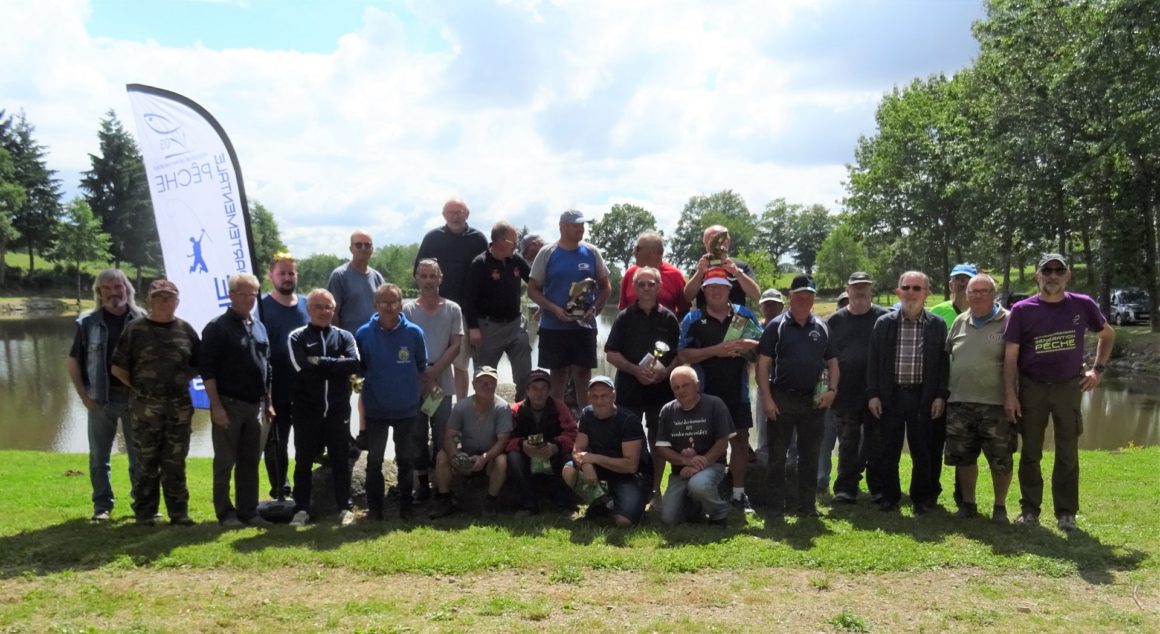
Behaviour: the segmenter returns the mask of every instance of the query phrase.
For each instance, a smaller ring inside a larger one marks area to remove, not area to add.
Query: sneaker
[[[156,520],[152,517],[138,517],[135,521],[137,526],[151,527],[156,525]]]
[[[219,521],[222,527],[231,529],[244,527],[246,525],[241,520],[234,515],[229,515]]]
[[[457,512],[456,504],[450,495],[441,495],[436,498],[435,505],[429,516],[432,519],[440,519],[451,515]]]
[[[977,517],[979,515],[977,505],[973,503],[962,503],[954,515],[955,519],[969,519]]]
[[[498,502],[497,498],[490,496],[486,496],[482,504],[482,515],[485,517],[493,517],[497,515],[497,510]]]
[[[663,497],[661,493],[657,492],[658,493],[653,493],[649,503],[649,507],[652,511],[657,512],[661,512],[662,510]]]
[[[738,510],[746,514],[754,514],[755,510],[750,501],[749,496],[745,493],[743,493],[738,497],[733,498],[731,502],[732,506]]]
[[[857,503],[857,497],[847,492],[837,492],[831,501],[836,504],[843,504],[852,505]]]
[[[111,520],[110,511],[96,511],[91,518],[91,521],[97,523],[106,523]]]
[[[267,520],[259,514],[255,514],[242,522],[251,527],[262,528],[268,528],[273,526],[273,523]]]
[[[1023,511],[1015,521],[1015,524],[1021,526],[1039,526],[1040,522],[1038,514],[1028,511]]]
[[[1008,524],[1009,522],[1006,506],[1000,505],[994,505],[991,518],[993,522],[1001,524]]]
[[[1061,531],[1068,532],[1078,530],[1075,515],[1064,514],[1057,517],[1057,526]]]
[[[196,521],[187,515],[179,515],[170,518],[170,524],[174,526],[192,526],[196,525]]]
[[[348,509],[343,509],[339,514],[339,526],[346,527],[353,525],[356,521],[356,517],[352,510]]]
[[[295,528],[304,527],[310,520],[308,512],[304,510],[299,510],[294,515],[289,524],[290,526]]]

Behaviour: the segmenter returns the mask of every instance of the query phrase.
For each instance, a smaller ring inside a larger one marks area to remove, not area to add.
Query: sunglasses
[[[904,292],[920,292],[925,290],[925,287],[920,285],[903,285],[898,288]]]
[[[1060,276],[1067,272],[1068,269],[1064,267],[1044,267],[1040,269],[1041,274],[1048,275]]]
[[[653,281],[635,281],[634,284],[637,288],[653,288],[657,286],[657,282]]]
[[[373,243],[369,242],[355,242],[351,245],[360,249],[369,249],[373,248]]]

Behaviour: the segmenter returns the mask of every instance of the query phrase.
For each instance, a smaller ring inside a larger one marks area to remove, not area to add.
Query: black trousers
[[[773,512],[785,512],[788,486],[785,474],[787,448],[796,430],[799,453],[796,484],[797,504],[801,510],[811,510],[815,508],[817,492],[816,474],[824,423],[825,410],[814,407],[813,392],[775,391],[774,398],[780,412],[778,420],[766,419],[767,435],[771,443],[766,483],[769,503]]]
[[[310,511],[312,494],[312,471],[314,460],[325,447],[331,471],[336,505],[341,510],[348,510],[352,508],[350,489],[351,471],[349,455],[349,411],[330,411],[324,416],[322,411],[308,406],[298,405],[293,408],[292,418],[295,440],[296,460],[294,474],[294,491],[295,511]]]

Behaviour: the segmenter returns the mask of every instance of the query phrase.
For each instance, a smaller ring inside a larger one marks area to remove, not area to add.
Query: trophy
[[[438,385],[434,384],[425,394],[420,407],[421,412],[425,414],[429,417],[433,417],[441,405],[446,392]]]
[[[655,371],[663,368],[663,364],[662,357],[670,351],[671,349],[667,343],[658,340],[654,343],[654,347],[653,351],[645,356],[639,363],[640,367]]]
[[[596,281],[591,278],[585,278],[571,284],[569,291],[569,298],[565,306],[565,310],[568,315],[577,318],[583,318],[593,306],[595,302],[595,297]]]
[[[466,453],[463,449],[459,432],[455,432],[456,436],[456,452],[451,460],[453,469],[458,473],[462,475],[467,475],[471,473],[475,463],[474,457]]]
[[[728,249],[726,243],[731,238],[727,229],[714,235],[709,244],[708,249],[709,258],[707,263],[709,268],[718,267],[729,257]]]
[[[351,375],[348,377],[349,383],[351,388],[354,393],[361,393],[365,382],[365,379],[356,375]]]
[[[551,465],[549,460],[536,456],[532,456],[530,463],[530,470],[533,475],[541,474],[548,475],[552,473]],[[542,448],[547,444],[543,437],[543,434],[531,434],[526,437],[526,441],[535,448]]]

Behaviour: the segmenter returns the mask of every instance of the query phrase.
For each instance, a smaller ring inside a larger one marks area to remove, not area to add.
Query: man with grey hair
[[[94,280],[93,292],[98,307],[82,315],[76,321],[77,327],[66,365],[74,389],[86,408],[89,445],[89,475],[92,488],[93,522],[107,522],[116,502],[110,478],[110,456],[120,421],[129,462],[130,479],[134,481],[137,464],[129,403],[129,388],[110,372],[112,356],[121,335],[129,323],[143,316],[143,312],[134,304],[134,288],[122,271],[112,268],[101,271]]]
[[[634,284],[636,271],[644,267],[651,267],[659,271],[660,277],[657,293],[657,303],[680,317],[688,310],[689,302],[684,298],[685,276],[681,271],[664,259],[664,238],[659,232],[650,230],[641,233],[638,237],[634,249],[635,263],[626,270],[622,279],[618,310],[624,310],[636,301],[637,295]]]
[[[896,294],[901,298],[901,308],[876,319],[871,335],[868,358],[866,395],[870,414],[880,421],[882,449],[881,459],[872,459],[873,468],[879,469],[882,488],[880,511],[889,512],[898,510],[901,494],[898,470],[904,439],[909,446],[912,463],[910,494],[916,515],[927,514],[938,504],[934,482],[938,477],[938,470],[932,469],[931,450],[932,420],[942,415],[949,392],[947,388],[949,361],[945,346],[947,331],[946,323],[923,307],[930,292],[929,276],[919,271],[907,271],[900,276]]]
[[[206,392],[210,402],[211,432],[214,451],[213,478],[213,500],[218,521],[225,527],[266,526],[270,523],[258,514],[258,469],[261,447],[262,426],[260,420],[264,403],[267,415],[274,416],[269,390],[269,339],[264,325],[251,317],[260,289],[258,278],[249,273],[235,273],[228,278],[230,305],[224,313],[208,322],[203,330],[200,369]],[[230,496],[231,474],[236,488],[236,507]]]

